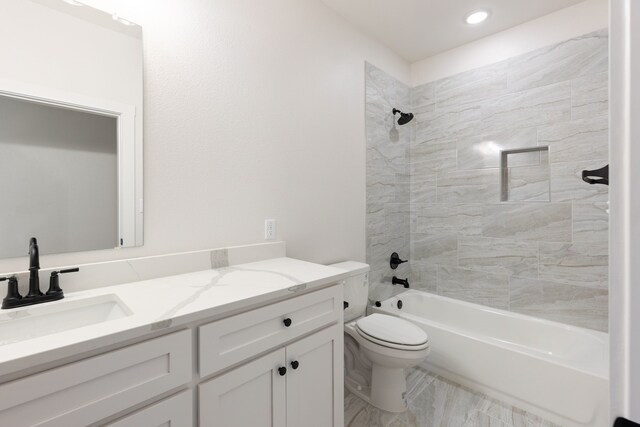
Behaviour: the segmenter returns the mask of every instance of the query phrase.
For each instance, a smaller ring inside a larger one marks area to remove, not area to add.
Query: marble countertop
[[[277,258],[262,261],[106,287],[71,293],[60,301],[0,312],[0,325],[16,319],[33,315],[36,307],[50,307],[97,296],[116,295],[132,312],[129,316],[31,339],[0,344],[0,380],[9,374],[128,340],[142,337],[150,333],[207,319],[222,318],[246,310],[290,297],[303,292],[321,288],[344,279],[346,272],[330,267],[289,258]]]

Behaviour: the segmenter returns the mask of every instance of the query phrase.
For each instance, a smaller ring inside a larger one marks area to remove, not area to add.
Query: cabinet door
[[[186,390],[178,394],[146,407],[132,414],[126,416],[112,423],[105,425],[105,427],[138,427],[142,426],[149,427],[193,427],[193,421],[192,390]]]
[[[286,414],[286,376],[281,376],[277,369],[283,366],[285,359],[285,349],[283,348],[237,368],[199,386],[199,413],[200,427],[284,427]]]
[[[343,404],[343,324],[337,324],[290,345],[286,348],[287,372],[287,427],[344,427]]]

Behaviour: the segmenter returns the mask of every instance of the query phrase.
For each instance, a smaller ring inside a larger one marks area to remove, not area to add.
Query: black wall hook
[[[598,184],[609,185],[609,165],[604,167],[596,170],[582,170],[582,180],[589,184]]]

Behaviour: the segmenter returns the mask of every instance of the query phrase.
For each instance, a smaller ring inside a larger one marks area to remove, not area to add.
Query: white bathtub
[[[401,317],[413,322],[423,328],[430,337],[431,354],[423,366],[445,377],[564,426],[586,426],[603,427],[608,425],[608,334],[535,318],[413,290],[384,301],[376,311]],[[398,309],[398,300],[402,300],[402,309]]]

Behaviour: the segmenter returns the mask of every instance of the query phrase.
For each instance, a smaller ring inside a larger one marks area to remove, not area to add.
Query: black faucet
[[[39,271],[40,267],[39,258],[39,250],[36,237],[32,237],[30,240],[29,249],[29,291],[25,298],[33,298],[38,297],[43,295],[40,290],[39,279]]]
[[[40,289],[39,276],[40,265],[39,260],[39,250],[36,237],[30,239],[29,250],[29,290],[27,295],[21,296],[18,290],[18,280],[15,276],[0,278],[0,282],[9,280],[7,295],[3,300],[2,305],[2,309],[7,309],[31,305],[58,300],[64,298],[63,292],[59,285],[59,274],[71,273],[79,271],[79,268],[74,268],[55,271],[51,272],[49,291],[43,294]]]
[[[392,284],[394,285],[399,284],[404,286],[404,288],[409,288],[410,285],[409,284],[408,278],[406,279],[400,279],[395,276],[393,276],[392,280]]]

